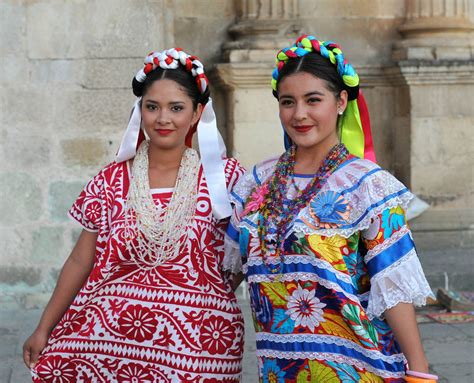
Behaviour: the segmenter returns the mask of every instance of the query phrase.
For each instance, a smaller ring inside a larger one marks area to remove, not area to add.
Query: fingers
[[[30,368],[31,354],[30,347],[28,346],[24,346],[23,349],[23,359],[25,364],[27,368]]]
[[[31,352],[30,359],[30,363],[29,367],[32,369],[38,360],[39,355],[41,351],[42,350],[32,349]]]

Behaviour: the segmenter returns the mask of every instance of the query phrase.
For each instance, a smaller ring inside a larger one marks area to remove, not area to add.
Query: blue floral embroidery
[[[274,312],[273,324],[272,325],[271,330],[273,333],[288,334],[292,333],[295,327],[295,321],[288,316],[285,310],[281,309],[276,309]]]
[[[345,222],[348,211],[348,203],[341,194],[333,191],[325,191],[327,192],[318,193],[310,202],[310,212],[322,222],[330,223],[339,225]]]
[[[264,362],[262,374],[263,376],[263,382],[266,383],[285,383],[285,372],[281,370],[279,366],[277,364],[277,360],[268,360],[268,359]]]
[[[239,240],[239,245],[241,254],[243,257],[247,257],[248,255],[249,236],[249,232],[247,229],[243,228],[242,228],[240,233]]]
[[[382,214],[382,223],[381,225],[384,230],[384,239],[390,238],[394,232],[400,229],[405,223],[405,218],[403,214],[397,214],[394,210],[396,209],[385,209]]]
[[[255,319],[258,324],[265,327],[271,322],[273,314],[273,307],[270,301],[267,296],[260,294],[260,287],[256,284],[250,284],[250,303],[254,310]]]

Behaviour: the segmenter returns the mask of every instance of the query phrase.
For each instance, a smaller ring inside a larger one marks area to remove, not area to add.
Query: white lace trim
[[[351,210],[347,225],[355,225],[347,228],[337,228],[329,229],[308,227],[304,221],[315,224],[309,212],[309,207],[307,206],[299,212],[293,225],[293,231],[311,235],[316,234],[330,237],[337,235],[347,238],[357,232],[369,228],[373,218],[387,209],[400,206],[405,210],[413,196],[404,185],[389,173],[383,170],[373,163],[367,160],[357,159],[339,169],[330,176],[319,193],[330,191],[344,194],[344,198],[349,202]],[[248,172],[242,178],[233,190],[244,202],[257,183],[255,173],[262,184],[273,172],[277,159],[270,159]],[[235,223],[248,229],[253,236],[257,233],[257,228],[245,221]],[[256,222],[257,214],[246,215],[246,219],[254,223]]]
[[[365,262],[367,263],[374,258],[379,254],[390,247],[397,242],[403,237],[407,234],[411,237],[411,233],[407,225],[405,225],[401,228],[390,237],[385,240],[367,252],[366,256],[364,258]]]
[[[242,271],[242,256],[241,256],[239,244],[233,240],[225,233],[224,240],[224,256],[222,264],[222,271],[229,271],[234,274],[236,274]]]
[[[361,353],[365,356],[371,359],[378,360],[380,359],[389,363],[398,362],[402,362],[406,359],[402,354],[384,355],[378,350],[369,350],[356,343],[349,340],[332,335],[302,334],[278,334],[263,332],[258,332],[256,335],[256,341],[269,341],[277,343],[287,343],[302,342],[322,344],[336,344],[337,346],[344,347],[354,350]]]
[[[364,369],[374,374],[383,378],[400,378],[405,375],[405,371],[395,372],[391,372],[378,369],[369,364],[354,358],[338,354],[319,352],[286,352],[264,349],[257,349],[256,352],[257,357],[263,357],[284,359],[291,360],[305,359],[325,361],[348,364],[356,367],[361,370]]]
[[[366,313],[370,319],[377,317],[382,319],[382,314],[387,310],[395,306],[399,303],[412,303],[416,306],[422,306],[426,304],[427,297],[435,298],[425,277],[415,249],[412,249],[408,254],[371,278],[371,288]]]
[[[282,281],[286,282],[309,281],[316,282],[327,288],[331,290],[331,289],[345,295],[349,299],[355,302],[358,302],[358,298],[354,295],[349,293],[340,286],[339,284],[331,282],[325,279],[320,277],[313,273],[303,272],[292,272],[294,273],[276,274],[261,274],[251,275],[247,277],[248,283],[277,282]],[[245,271],[247,268],[245,264],[244,269]],[[246,272],[247,276],[249,274]]]
[[[348,284],[352,284],[352,280],[350,276],[336,269],[328,262],[310,255],[291,255],[285,254],[283,257],[283,264],[310,264],[315,267],[320,269],[324,269],[329,271],[335,275],[338,279]],[[265,261],[260,257],[250,257],[247,262],[248,266],[259,266],[265,263],[269,263],[273,265],[280,264],[281,261],[279,257],[275,257],[269,258]]]

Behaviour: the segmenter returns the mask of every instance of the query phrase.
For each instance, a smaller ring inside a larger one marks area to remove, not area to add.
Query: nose
[[[296,103],[295,106],[294,113],[293,117],[295,121],[301,121],[307,118],[307,111],[305,106],[304,103]]]
[[[167,111],[163,109],[160,109],[156,116],[156,122],[161,125],[165,125],[170,123],[170,119],[169,115]]]

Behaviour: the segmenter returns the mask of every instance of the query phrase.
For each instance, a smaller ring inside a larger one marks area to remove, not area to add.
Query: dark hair
[[[338,99],[342,90],[347,90],[342,79],[338,73],[336,68],[329,60],[314,52],[311,52],[303,56],[294,58],[289,58],[280,71],[278,77],[277,91],[273,91],[273,95],[278,99],[278,85],[283,78],[290,75],[301,72],[306,72],[316,77],[326,81],[329,90],[333,92]]]
[[[192,100],[194,109],[196,109],[198,104],[202,104],[204,105],[208,102],[210,95],[209,85],[203,95],[200,92],[196,80],[191,73],[181,66],[175,69],[164,69],[159,67],[150,72],[147,76],[144,82],[138,82],[134,76],[132,83],[133,94],[138,97],[144,96],[154,82],[163,79],[173,80],[184,88],[187,94]]]

